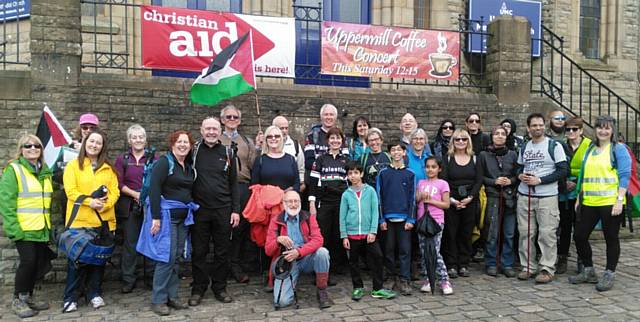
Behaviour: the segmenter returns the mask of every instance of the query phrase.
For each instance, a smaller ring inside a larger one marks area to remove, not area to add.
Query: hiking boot
[[[535,281],[536,283],[541,284],[545,284],[551,282],[553,279],[553,275],[546,271],[547,270],[543,270],[536,276]]]
[[[556,266],[556,274],[562,274],[566,273],[567,269],[567,255],[558,255],[558,260]]]
[[[409,281],[405,280],[400,280],[398,284],[398,288],[401,294],[406,296],[411,295],[412,291],[412,289],[409,283]]]
[[[39,301],[32,295],[30,295],[26,300],[27,305],[32,309],[35,310],[40,311],[47,310],[49,309],[49,305],[47,302],[43,301]]]
[[[323,290],[318,289],[317,292],[317,296],[320,309],[328,308],[332,306],[334,303],[330,298],[326,289],[321,289]]]
[[[352,300],[359,301],[364,296],[364,292],[363,288],[354,288],[352,292],[352,297],[351,295]]]
[[[452,268],[448,270],[448,274],[449,278],[450,278],[454,279],[458,277],[458,274],[456,269]]]
[[[448,281],[443,281],[442,283],[441,281],[440,288],[442,289],[443,295],[449,295],[453,294],[453,289],[451,283]]]
[[[510,267],[503,269],[503,273],[507,278],[511,278],[516,277],[516,273],[514,269]]]
[[[497,275],[497,268],[495,266],[491,266],[486,269],[486,274],[490,276],[496,277]]]
[[[431,292],[431,286],[429,281],[425,281],[422,285],[420,289],[420,291],[424,293],[428,293]]]
[[[470,274],[467,268],[465,267],[463,267],[458,270],[458,276],[463,277],[470,277]]]
[[[170,310],[168,306],[164,304],[151,304],[151,311],[160,316],[166,316],[170,314]]]
[[[472,261],[478,263],[480,263],[484,261],[484,252],[482,248],[479,248],[473,256]]]
[[[518,279],[521,280],[528,280],[528,279],[533,277],[533,274],[529,272],[525,271],[521,271],[517,276]]]
[[[201,303],[203,296],[204,295],[198,294],[192,294],[189,299],[188,301],[188,305],[191,306],[197,306]]]
[[[568,281],[572,284],[589,283],[593,284],[598,283],[598,279],[596,275],[595,271],[593,267],[584,267],[584,269],[577,275],[568,277]]]
[[[166,306],[175,310],[181,310],[188,309],[188,305],[185,303],[183,303],[176,299],[169,299],[166,304]]]
[[[396,293],[388,289],[379,289],[381,290],[376,290],[371,292],[371,296],[374,298],[392,299],[396,297]]]
[[[18,298],[14,298],[14,299],[11,306],[14,313],[20,318],[27,318],[32,317],[38,314],[38,311],[31,309],[28,305],[25,297],[24,299],[22,293]]]
[[[613,272],[609,270],[605,270],[605,271],[602,276],[598,282],[596,286],[596,290],[602,292],[610,290],[613,286],[615,277],[615,272]]]

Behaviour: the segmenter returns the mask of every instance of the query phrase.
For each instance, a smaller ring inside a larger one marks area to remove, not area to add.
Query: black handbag
[[[433,237],[442,231],[441,227],[433,218],[428,211],[425,211],[425,214],[420,218],[416,224],[416,229],[417,233],[422,235],[426,237]]]

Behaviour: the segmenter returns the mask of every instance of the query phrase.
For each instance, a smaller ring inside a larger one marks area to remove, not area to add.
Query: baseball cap
[[[87,113],[82,115],[81,115],[79,120],[79,124],[92,124],[96,126],[100,125],[99,124],[99,120],[98,118],[95,114]]]
[[[292,263],[286,260],[284,255],[281,255],[276,259],[275,264],[274,270],[275,272],[274,277],[277,279],[283,280],[287,278],[288,278],[291,273],[292,265]]]

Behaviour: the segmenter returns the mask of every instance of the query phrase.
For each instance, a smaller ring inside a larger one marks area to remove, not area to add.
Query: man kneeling
[[[311,216],[308,212],[301,211],[301,200],[299,194],[294,191],[288,191],[284,194],[283,201],[285,211],[271,220],[267,236],[265,248],[265,253],[275,259],[271,269],[274,273],[275,261],[278,256],[283,255],[285,260],[292,263],[291,270],[291,277],[274,283],[274,306],[279,307],[286,307],[294,302],[294,290],[300,272],[316,272],[316,278],[317,294],[320,308],[328,308],[334,303],[329,297],[326,289],[329,277],[329,252],[323,246],[323,239],[315,216]]]

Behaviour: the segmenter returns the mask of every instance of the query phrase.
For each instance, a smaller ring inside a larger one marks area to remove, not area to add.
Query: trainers
[[[408,280],[400,280],[398,284],[398,288],[401,294],[405,296],[408,296],[412,294],[412,290]]]
[[[527,280],[533,276],[533,274],[529,272],[525,271],[521,271],[517,276],[518,279],[521,280]]]
[[[97,296],[93,298],[90,300],[92,307],[95,309],[105,306],[105,303],[102,297],[101,296]]]
[[[22,296],[21,294],[18,298],[14,298],[14,299],[12,303],[12,309],[15,314],[20,318],[27,318],[32,317],[38,314],[38,311],[31,309],[26,302]]]
[[[363,288],[354,288],[352,292],[352,297],[351,295],[352,300],[358,301],[364,296],[364,292]]]
[[[425,281],[422,286],[421,285],[420,291],[424,293],[428,293],[431,292],[431,287],[429,281]]]
[[[458,272],[458,276],[463,277],[470,277],[470,275],[468,269],[466,267],[462,267]]]
[[[77,302],[65,302],[63,306],[63,308],[62,312],[65,313],[69,313],[77,311]]]
[[[487,267],[486,272],[487,275],[495,277],[496,275],[497,277],[497,268],[494,266],[490,266],[492,267]]]
[[[609,271],[611,270],[606,270],[598,282],[596,286],[596,290],[602,292],[610,290],[613,286],[615,277],[615,272]]]
[[[572,284],[589,283],[593,284],[598,283],[598,279],[596,275],[595,271],[593,267],[584,267],[582,271],[577,275],[568,277],[568,281]]]
[[[319,304],[320,309],[328,308],[332,306],[334,303],[329,297],[328,292],[324,289],[320,290],[319,288],[317,291],[317,296]]]
[[[535,281],[535,282],[539,284],[543,284],[551,282],[553,279],[553,275],[546,271],[547,270],[543,270],[536,276]]]
[[[396,297],[396,293],[391,290],[387,289],[382,289],[378,290],[375,290],[371,292],[371,296],[374,298],[392,299]]]
[[[451,283],[448,281],[443,281],[440,285],[441,288],[444,295],[449,295],[453,294],[453,289]]]
[[[454,279],[458,277],[458,274],[456,269],[452,268],[448,270],[448,274],[449,278],[453,278]]]

